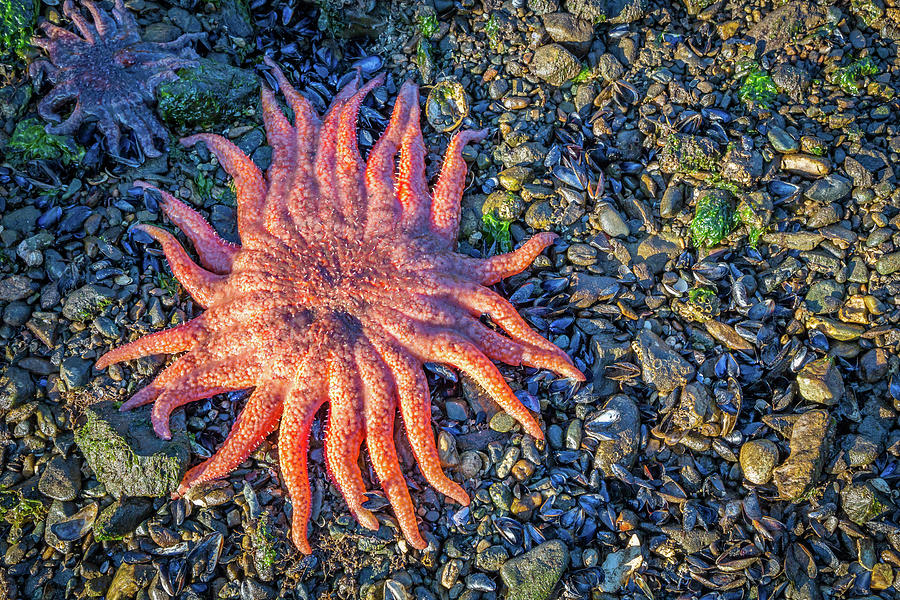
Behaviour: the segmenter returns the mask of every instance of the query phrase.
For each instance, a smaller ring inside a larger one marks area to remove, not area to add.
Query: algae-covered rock
[[[258,88],[258,81],[253,73],[208,59],[202,59],[198,67],[182,69],[177,72],[179,79],[162,85],[158,88],[158,109],[161,117],[169,124],[189,128],[210,128],[217,123],[235,117],[251,105],[252,99]]]
[[[569,559],[569,553],[566,544],[560,540],[550,540],[521,555],[508,560],[500,569],[500,575],[508,590],[506,600],[545,600],[549,598],[568,565]]]
[[[85,411],[85,423],[75,431],[75,440],[98,480],[104,484],[108,492],[115,497],[130,496],[163,497],[175,491],[185,472],[190,456],[190,448],[186,430],[184,413],[180,411],[173,414],[170,420],[172,439],[168,441],[160,439],[153,431],[150,416],[152,407],[148,406],[126,412],[120,412],[113,402],[106,401],[90,405]]]
[[[730,193],[726,190],[714,189],[702,193],[696,204],[695,215],[690,226],[692,240],[698,247],[709,247],[717,245],[730,233],[734,226],[734,208]]]

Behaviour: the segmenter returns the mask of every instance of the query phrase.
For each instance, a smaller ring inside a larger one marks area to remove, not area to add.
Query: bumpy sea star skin
[[[145,156],[156,157],[162,153],[154,147],[153,138],[167,139],[168,133],[147,105],[154,102],[154,90],[163,82],[177,79],[176,69],[198,65],[198,56],[188,45],[193,40],[203,38],[205,34],[185,34],[170,43],[142,42],[135,18],[126,10],[122,0],[116,0],[111,16],[90,0],[81,0],[91,15],[94,23],[89,22],[70,0],[65,0],[62,11],[75,25],[81,35],[47,22],[40,24],[47,37],[35,37],[31,43],[46,50],[50,60],[35,61],[30,67],[32,77],[43,71],[55,87],[38,104],[38,112],[44,119],[56,123],[47,127],[49,133],[64,135],[73,134],[87,116],[97,117],[99,129],[106,139],[111,153],[119,156],[122,125],[132,130]],[[64,121],[57,111],[60,106],[74,100],[75,107]]]
[[[532,330],[509,303],[485,286],[523,270],[554,240],[554,234],[539,233],[513,253],[477,260],[454,253],[467,167],[460,153],[467,142],[484,138],[485,131],[460,131],[451,141],[433,193],[426,184],[417,86],[408,82],[400,89],[389,124],[364,164],[356,145],[356,118],[365,95],[383,80],[380,76],[359,89],[355,81],[341,91],[322,121],[308,103],[270,63],[295,118],[293,126],[277,106],[273,92],[264,87],[262,94],[263,117],[274,160],[265,176],[233,143],[217,135],[199,134],[181,140],[187,147],[203,141],[235,181],[240,248],[221,240],[201,216],[164,191],[160,208],[193,242],[204,268],[194,263],[173,235],[158,227],[138,225],[161,244],[175,275],[206,312],[185,324],[138,339],[99,358],[97,368],[151,354],[186,352],[122,406],[123,410],[153,402],[152,421],[156,434],[169,439],[169,415],[179,406],[223,392],[256,387],[218,453],[187,473],[178,491],[229,474],[280,423],[278,443],[281,472],[293,502],[292,540],[303,553],[311,552],[306,533],[311,504],[306,462],[310,429],[319,407],[330,404],[324,445],[327,469],[355,517],[365,527],[378,529],[378,520],[364,505],[366,490],[357,457],[365,441],[374,470],[408,540],[415,548],[425,548],[394,445],[394,418],[398,407],[414,455],[428,483],[462,505],[470,500],[464,489],[442,473],[431,425],[430,394],[422,366],[425,361],[445,363],[466,372],[533,436],[542,438],[540,425],[513,393],[492,360],[544,368],[581,381],[585,378],[561,350]],[[486,313],[506,336],[479,321]]]

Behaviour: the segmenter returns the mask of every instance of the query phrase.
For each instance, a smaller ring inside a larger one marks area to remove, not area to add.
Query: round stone
[[[766,439],[756,439],[745,442],[742,446],[740,452],[740,465],[746,479],[755,485],[764,485],[771,480],[773,470],[778,460],[778,449],[774,442]]]

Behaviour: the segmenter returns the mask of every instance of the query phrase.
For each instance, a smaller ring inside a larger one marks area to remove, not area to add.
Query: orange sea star
[[[201,133],[181,140],[187,147],[203,140],[235,182],[240,247],[224,242],[194,210],[162,191],[161,209],[191,240],[205,269],[194,263],[173,235],[158,227],[138,225],[161,244],[175,276],[206,311],[184,325],[149,335],[103,355],[96,368],[147,355],[188,351],[122,406],[123,410],[153,402],[152,425],[159,436],[169,438],[169,416],[176,407],[226,391],[255,388],[226,441],[213,457],[188,471],[178,491],[225,475],[238,466],[277,425],[281,473],[293,503],[292,539],[301,552],[311,552],[306,533],[310,510],[307,455],[310,428],[321,405],[330,403],[324,454],[328,471],[359,523],[377,530],[378,519],[364,506],[366,489],[357,461],[362,441],[406,539],[416,548],[425,548],[394,445],[394,416],[399,407],[411,448],[427,482],[462,505],[470,502],[466,491],[442,472],[431,426],[430,396],[422,365],[426,361],[445,363],[466,372],[533,436],[543,437],[538,422],[519,401],[491,360],[546,368],[578,380],[585,379],[564,352],[532,330],[509,303],[485,286],[523,270],[555,239],[552,233],[537,234],[512,253],[479,260],[454,253],[466,172],[461,150],[468,142],[484,138],[485,131],[459,131],[451,141],[433,193],[428,191],[417,86],[408,82],[401,87],[388,126],[363,163],[356,144],[356,119],[365,94],[383,81],[380,76],[359,89],[356,80],[342,90],[321,122],[310,105],[270,63],[295,119],[293,126],[277,106],[272,90],[262,90],[263,117],[274,160],[265,176],[234,144],[219,136]],[[487,314],[506,336],[479,321]]]

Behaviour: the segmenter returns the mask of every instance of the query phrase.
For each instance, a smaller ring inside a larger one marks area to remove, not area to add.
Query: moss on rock
[[[158,438],[152,428],[150,415],[151,407],[147,406],[127,412],[119,412],[113,402],[106,401],[90,405],[85,411],[85,423],[76,429],[75,441],[98,480],[104,484],[108,492],[115,497],[128,496],[160,497],[169,495],[176,490],[186,470],[190,455],[190,450],[183,411],[178,411],[171,416],[170,424],[173,438],[168,441]]]
[[[198,67],[182,69],[177,72],[179,79],[162,85],[158,88],[158,108],[160,116],[171,125],[184,128],[200,128],[209,129],[225,120],[235,118],[249,107],[259,84],[257,78],[250,72],[208,59],[202,59]]]

